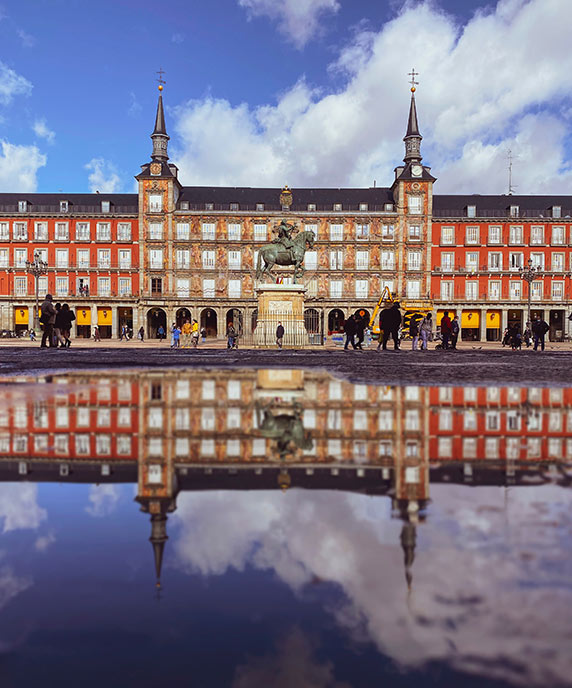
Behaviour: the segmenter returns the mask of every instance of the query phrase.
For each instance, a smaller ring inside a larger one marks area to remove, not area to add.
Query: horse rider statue
[[[296,224],[289,224],[283,219],[277,228],[278,236],[270,242],[276,244],[281,244],[286,251],[291,255],[290,249],[294,246],[294,242],[292,238],[292,234],[296,228]]]

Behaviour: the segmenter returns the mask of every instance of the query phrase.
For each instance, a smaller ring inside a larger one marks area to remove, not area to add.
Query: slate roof
[[[433,218],[453,218],[466,217],[466,207],[470,205],[476,206],[476,218],[508,218],[510,206],[519,206],[519,218],[552,218],[551,211],[552,206],[560,206],[562,218],[572,217],[572,196],[544,195],[447,195],[433,194]]]
[[[111,205],[110,213],[102,213],[104,215],[117,213],[132,214],[138,214],[138,194],[100,194],[94,193],[90,194],[50,193],[35,193],[20,192],[16,193],[0,193],[0,213],[18,214],[18,201],[28,201],[28,212],[37,213],[60,213],[60,201],[69,201],[69,213],[80,213],[101,214],[101,202],[109,201]]]

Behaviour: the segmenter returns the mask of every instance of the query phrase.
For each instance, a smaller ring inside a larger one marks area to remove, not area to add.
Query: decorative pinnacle
[[[166,82],[163,78],[164,73],[165,75],[164,69],[163,71],[161,67],[156,73],[160,76],[157,80],[159,84],[157,89],[161,92],[163,89],[163,85],[167,83]]]
[[[415,68],[412,68],[412,72],[407,75],[411,77],[411,91],[413,94],[416,90],[416,86],[419,82],[415,80],[415,77],[419,75],[419,73],[415,72]]]

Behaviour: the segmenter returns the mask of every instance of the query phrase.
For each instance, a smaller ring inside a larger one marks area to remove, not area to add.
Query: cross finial
[[[163,85],[167,82],[162,78],[165,73],[160,66],[160,69],[156,72],[159,76],[157,79],[158,84],[159,82],[158,90],[161,91],[163,90]]]
[[[415,72],[415,71],[414,67],[411,72],[407,75],[411,77],[411,92],[415,92],[416,88],[415,88],[418,84],[419,82],[415,80],[415,77],[419,75],[419,73]]]

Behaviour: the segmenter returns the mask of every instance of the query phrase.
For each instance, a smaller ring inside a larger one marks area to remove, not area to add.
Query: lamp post
[[[34,261],[26,261],[26,267],[29,273],[33,274],[35,278],[35,302],[34,325],[35,330],[40,330],[39,313],[39,277],[47,273],[48,263],[41,259],[41,255],[38,251],[34,251]]]
[[[542,272],[540,267],[533,267],[533,261],[529,258],[526,268],[520,267],[519,270],[522,279],[528,283],[528,321],[532,323],[531,316],[531,289],[533,281],[541,277],[541,272]]]

